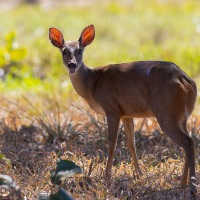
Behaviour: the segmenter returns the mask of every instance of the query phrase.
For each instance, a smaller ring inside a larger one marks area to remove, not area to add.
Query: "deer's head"
[[[90,25],[83,30],[80,37],[78,41],[65,41],[63,36],[61,32],[58,29],[54,28],[50,28],[49,31],[49,40],[50,38],[52,44],[56,47],[59,48],[62,54],[63,62],[64,64],[68,69],[70,73],[74,73],[80,68],[83,63],[82,59],[84,50],[87,45],[91,44],[95,36],[95,30],[93,25]]]

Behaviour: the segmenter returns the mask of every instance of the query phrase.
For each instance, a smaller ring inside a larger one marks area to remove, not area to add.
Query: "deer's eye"
[[[82,54],[83,50],[82,52],[82,49],[78,49],[78,54]]]
[[[67,53],[66,49],[65,48],[62,52],[63,55],[66,55]]]

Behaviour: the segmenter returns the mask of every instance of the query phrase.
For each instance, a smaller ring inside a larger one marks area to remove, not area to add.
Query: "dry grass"
[[[40,193],[46,194],[56,190],[49,182],[50,170],[54,168],[58,155],[66,159],[72,160],[84,170],[83,174],[67,179],[62,186],[74,199],[160,199],[189,199],[189,187],[181,188],[180,183],[183,165],[184,152],[178,147],[164,134],[161,131],[154,119],[135,120],[136,140],[136,146],[139,160],[143,173],[142,178],[137,178],[134,174],[134,169],[131,163],[131,158],[130,153],[127,147],[123,128],[121,125],[115,157],[114,164],[112,171],[112,180],[108,182],[104,176],[104,171],[106,163],[108,144],[105,118],[96,115],[86,107],[87,106],[78,100],[78,105],[69,106],[69,108],[59,107],[60,104],[55,102],[46,102],[44,103],[47,110],[38,109],[38,102],[32,105],[29,100],[24,97],[20,104],[9,101],[2,101],[1,114],[0,145],[1,153],[11,160],[11,165],[7,164],[4,160],[0,160],[0,173],[10,175],[17,183],[21,189],[23,196],[29,199],[36,199]],[[197,157],[196,162],[198,176],[200,171],[200,139],[199,118],[194,116],[189,119],[188,128],[196,143]],[[13,191],[6,193],[2,191],[0,197],[6,199],[15,199]]]

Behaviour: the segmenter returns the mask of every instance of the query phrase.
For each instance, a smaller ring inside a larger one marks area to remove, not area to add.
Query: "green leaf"
[[[73,200],[73,198],[67,194],[65,190],[62,188],[60,188],[57,193],[51,196],[50,199],[51,200]]]
[[[11,50],[13,47],[13,43],[15,39],[16,35],[17,34],[13,31],[8,33],[7,33],[5,37],[6,42],[6,46],[8,50]]]
[[[0,159],[4,159],[5,157],[1,152],[0,155]]]
[[[21,60],[26,56],[27,52],[25,48],[18,48],[16,49],[11,52],[10,51],[11,59],[11,60],[16,62]]]
[[[64,180],[68,177],[70,177],[77,173],[82,173],[82,169],[73,162],[68,160],[59,160],[61,161],[57,162],[57,166],[56,170],[52,170],[51,173],[51,181],[53,184],[57,184],[59,185]]]
[[[42,196],[44,195],[39,195],[38,200],[50,200],[50,197]]]
[[[7,164],[10,166],[11,166],[11,160],[7,158],[1,153],[0,154],[0,159],[4,160],[6,163]]]
[[[20,189],[19,188],[10,176],[2,174],[0,174],[0,186],[1,186],[5,188],[12,188],[16,190]]]

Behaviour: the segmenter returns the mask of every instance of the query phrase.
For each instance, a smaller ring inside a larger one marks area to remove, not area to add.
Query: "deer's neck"
[[[87,101],[90,101],[92,97],[93,93],[93,86],[96,78],[93,69],[89,68],[83,63],[81,67],[74,73],[72,75],[70,72],[70,78],[73,86],[77,93],[83,98]]]

